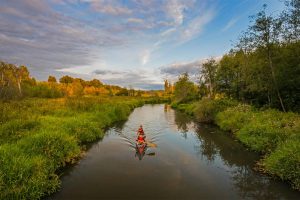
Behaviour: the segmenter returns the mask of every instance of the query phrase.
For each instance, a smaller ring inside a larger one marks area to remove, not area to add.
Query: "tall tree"
[[[275,71],[272,57],[273,55],[273,49],[276,44],[278,44],[279,40],[279,36],[281,27],[281,20],[275,19],[270,15],[266,15],[266,3],[263,7],[263,9],[257,15],[253,16],[254,22],[254,24],[249,27],[256,48],[262,48],[265,52],[267,56],[268,65],[270,69],[271,75],[276,93],[282,109],[285,113],[286,110],[279,90],[275,74]]]
[[[216,80],[216,76],[218,64],[216,63],[215,59],[211,58],[212,59],[208,59],[204,64],[203,62],[202,67],[200,71],[200,85],[202,81],[205,85],[207,85],[209,93],[209,98],[213,98],[214,97]]]

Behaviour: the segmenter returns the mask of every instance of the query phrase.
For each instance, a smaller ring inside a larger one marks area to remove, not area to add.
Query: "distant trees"
[[[60,84],[61,83],[68,84],[72,83],[74,79],[71,77],[67,75],[62,77],[59,79]]]
[[[48,82],[51,83],[56,83],[57,81],[55,77],[53,76],[49,76],[48,78]]]
[[[19,67],[12,64],[9,64],[4,62],[0,62],[0,97],[6,99],[8,99],[20,97],[23,95],[22,88],[23,83],[29,83],[31,78],[30,77],[28,69],[24,66]]]

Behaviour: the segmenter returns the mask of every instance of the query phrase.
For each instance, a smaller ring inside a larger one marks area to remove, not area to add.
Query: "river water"
[[[47,199],[265,199],[300,199],[300,192],[293,191],[288,184],[257,173],[252,169],[259,158],[257,154],[246,150],[243,146],[225,133],[213,126],[194,123],[190,117],[182,113],[176,111],[165,105],[146,105],[134,110],[127,121],[119,124],[108,130],[104,138],[91,146],[87,152],[86,156],[76,165],[67,170],[62,177],[62,189]],[[147,147],[145,151],[137,152],[135,145],[136,131],[141,123],[142,124],[148,140],[158,145],[155,147]]]

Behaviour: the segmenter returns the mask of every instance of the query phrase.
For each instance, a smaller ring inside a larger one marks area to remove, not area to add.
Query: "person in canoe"
[[[137,135],[138,135],[136,140],[137,142],[137,144],[146,144],[145,138],[146,138],[142,125],[140,125],[139,130],[138,128]]]

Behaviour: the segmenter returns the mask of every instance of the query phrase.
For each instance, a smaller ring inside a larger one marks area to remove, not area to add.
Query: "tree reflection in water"
[[[189,130],[189,126],[193,121],[193,119],[185,114],[181,112],[175,111],[175,123],[177,126],[178,132],[179,130],[181,134],[186,140],[187,138],[187,133]]]

